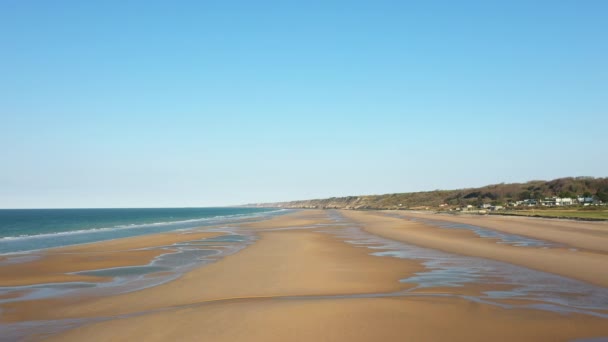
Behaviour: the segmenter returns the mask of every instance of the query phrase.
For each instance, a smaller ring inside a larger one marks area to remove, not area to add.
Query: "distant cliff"
[[[564,197],[591,196],[607,203],[608,199],[608,178],[578,177],[570,177],[546,181],[531,181],[524,183],[497,184],[476,188],[452,190],[437,190],[433,191],[376,195],[339,197],[320,199],[302,200],[286,202],[248,204],[248,206],[267,207],[298,208],[343,209],[411,209],[449,207],[455,207],[465,205],[479,205],[485,203],[497,205],[504,205],[510,202],[527,199],[540,199],[553,196]]]

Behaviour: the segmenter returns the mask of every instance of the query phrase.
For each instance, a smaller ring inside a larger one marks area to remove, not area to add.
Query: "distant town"
[[[476,188],[400,193],[338,197],[284,202],[250,204],[246,206],[312,209],[384,210],[425,210],[456,214],[487,214],[541,216],[595,220],[608,220],[608,178],[599,178],[582,176],[561,178],[548,181],[536,180],[523,183],[499,183]]]
[[[478,213],[483,213],[487,211],[495,211],[504,210],[510,207],[512,208],[539,207],[537,206],[546,207],[560,207],[581,206],[585,207],[590,206],[604,206],[608,204],[591,195],[586,194],[574,198],[568,197],[559,197],[555,196],[551,197],[547,197],[541,200],[531,198],[508,202],[506,206],[500,205],[493,205],[488,203],[484,203],[477,206],[469,205],[453,208],[449,208],[449,204],[445,203],[440,205],[439,208],[445,208],[449,211],[478,211]]]

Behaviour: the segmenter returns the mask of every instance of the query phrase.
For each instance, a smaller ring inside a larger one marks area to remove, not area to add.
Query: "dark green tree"
[[[559,193],[559,197],[564,198],[570,198],[575,197],[573,193],[569,191],[562,191]]]
[[[603,202],[606,203],[608,202],[608,193],[600,190],[599,189],[596,193],[597,198]]]
[[[523,200],[531,198],[531,194],[530,191],[524,191],[520,193],[519,194],[518,196],[520,200]]]

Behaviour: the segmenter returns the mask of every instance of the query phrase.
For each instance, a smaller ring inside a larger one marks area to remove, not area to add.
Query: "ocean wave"
[[[118,225],[111,227],[94,228],[66,231],[61,231],[48,233],[34,234],[29,235],[25,234],[17,236],[12,236],[0,237],[0,242],[5,241],[13,241],[31,239],[41,239],[45,238],[92,233],[99,233],[131,229],[139,229],[157,227],[162,226],[181,225],[200,222],[200,223],[233,219],[238,218],[242,218],[262,216],[282,211],[286,209],[280,209],[258,213],[244,213],[229,215],[220,215],[211,217],[174,221],[165,221],[140,224],[132,224]],[[197,227],[185,228],[190,229]]]

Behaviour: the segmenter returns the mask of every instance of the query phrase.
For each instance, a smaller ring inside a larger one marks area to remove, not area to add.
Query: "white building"
[[[574,204],[574,200],[571,198],[565,198],[554,197],[550,198],[546,198],[542,201],[542,205],[545,206],[569,206]]]

